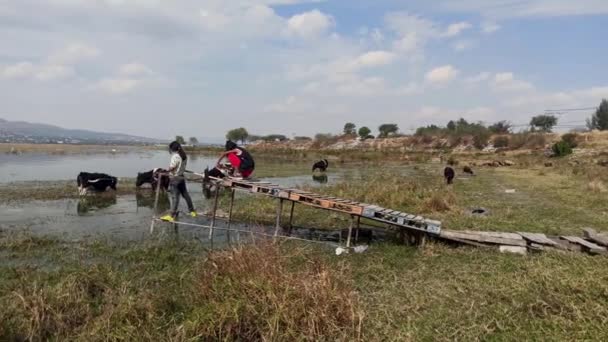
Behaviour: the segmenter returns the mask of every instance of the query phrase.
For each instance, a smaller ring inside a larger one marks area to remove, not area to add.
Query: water
[[[154,202],[153,192],[148,190],[129,196],[116,196],[111,193],[106,193],[86,198],[49,201],[32,201],[0,206],[0,230],[27,230],[34,233],[61,235],[77,238],[103,235],[128,240],[141,238],[148,233]],[[138,172],[166,166],[169,160],[169,154],[161,151],[130,151],[125,153],[115,154],[110,153],[89,155],[58,155],[36,154],[12,155],[6,154],[0,155],[0,183],[31,181],[50,181],[73,180],[80,171],[104,172],[114,176],[131,178],[136,176]],[[321,175],[301,175],[285,177],[269,177],[260,179],[287,187],[296,187],[306,185],[322,186],[334,183],[346,177],[360,177],[358,169],[341,168],[340,170]],[[339,241],[341,233],[330,233],[313,229],[295,229],[292,234],[306,238],[334,241]],[[216,156],[202,156],[190,155],[188,170],[199,171],[216,163]],[[190,183],[189,188],[199,212],[208,211],[212,204],[202,197],[200,184]],[[310,172],[307,165],[276,164],[261,162],[260,168],[284,170],[290,167],[295,171]],[[180,235],[189,234],[205,236],[201,228],[180,227]],[[169,201],[166,195],[161,196],[160,209],[163,213],[169,206]],[[202,224],[209,224],[208,219],[201,217],[195,221]],[[241,228],[247,230],[251,228],[246,224],[237,224]],[[271,227],[259,227],[255,229],[267,229],[272,232]],[[226,232],[218,230],[219,239]]]
[[[122,177],[135,178],[138,172],[147,171],[159,167],[167,168],[170,156],[168,152],[158,151],[131,151],[124,153],[107,153],[87,155],[65,155],[31,154],[16,155],[10,154],[0,154],[0,183],[37,180],[38,181],[75,180],[78,173],[82,171],[107,173],[116,177]],[[208,156],[190,155],[187,169],[200,172],[207,167],[213,167],[217,160],[217,156]]]

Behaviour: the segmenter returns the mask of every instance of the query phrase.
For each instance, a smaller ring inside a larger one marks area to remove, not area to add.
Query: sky
[[[422,125],[439,124],[458,118],[489,123],[505,119],[517,125],[529,123],[530,117],[551,109],[596,107],[608,95],[607,40],[608,0],[599,0],[229,0],[0,0],[0,118],[53,124],[65,127],[124,133],[165,139],[177,135],[219,138],[232,128],[244,127],[253,134],[313,135],[317,133],[339,133],[346,122],[370,127],[374,134],[381,123],[397,123],[404,134]],[[560,123],[583,126],[591,110],[561,114]]]

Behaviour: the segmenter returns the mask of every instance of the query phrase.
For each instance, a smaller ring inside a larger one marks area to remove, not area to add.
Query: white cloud
[[[305,38],[313,38],[321,35],[327,32],[334,24],[334,19],[330,16],[316,9],[314,10],[295,15],[287,20],[287,31],[289,35],[297,36]]]
[[[386,84],[384,79],[380,77],[369,77],[361,79],[357,78],[350,82],[346,82],[338,85],[336,89],[338,94],[342,95],[353,96],[371,96],[380,94],[386,91]]]
[[[466,78],[465,81],[467,83],[478,83],[483,82],[489,80],[492,76],[492,74],[488,72],[482,72],[474,76]]]
[[[35,79],[42,81],[48,81],[61,79],[66,78],[75,74],[72,68],[60,65],[46,65],[39,67],[35,75]]]
[[[51,81],[66,78],[74,74],[74,72],[72,68],[60,65],[36,65],[30,62],[22,62],[5,67],[0,74],[4,79],[31,79],[41,81]]]
[[[114,94],[124,94],[132,91],[136,89],[141,84],[141,80],[128,78],[105,78],[99,81],[95,87],[100,90]]]
[[[49,56],[48,61],[50,64],[63,65],[69,65],[77,63],[83,60],[93,58],[99,56],[99,50],[92,46],[80,43],[73,43],[59,51]]]
[[[464,31],[471,28],[472,26],[470,23],[466,22],[458,22],[460,23],[456,23],[449,25],[445,32],[443,34],[444,36],[449,37],[453,37],[459,35]]]
[[[32,63],[28,62],[21,62],[16,64],[5,67],[2,71],[1,75],[5,78],[10,79],[23,78],[27,78],[33,76],[35,72],[36,67]]]
[[[469,40],[461,40],[454,42],[452,45],[452,47],[455,51],[460,52],[464,51],[469,50],[475,47],[476,43],[475,41]]]
[[[385,25],[391,30],[397,33],[398,36],[393,43],[393,48],[398,51],[408,53],[418,52],[424,48],[428,40],[439,35],[440,31],[436,23],[430,20],[421,17],[417,15],[413,15],[406,12],[394,12],[386,15],[385,18]]]
[[[149,75],[153,74],[152,70],[150,69],[146,66],[140,63],[128,63],[130,64],[125,64],[120,67],[119,70],[119,74],[125,76],[134,76]]]
[[[563,16],[608,14],[608,2],[604,0],[580,0],[576,1],[566,0],[495,0],[491,1],[485,0],[463,0],[459,1],[447,0],[438,0],[435,4],[446,9],[457,11],[466,11],[479,13],[485,17],[494,18],[535,17],[550,17]]]
[[[390,64],[395,60],[396,56],[395,54],[387,51],[370,51],[359,56],[350,64],[353,69],[382,66]]]
[[[501,26],[494,22],[483,22],[481,25],[481,31],[485,34],[491,34],[499,30],[500,30]]]
[[[425,79],[428,83],[435,84],[439,84],[439,85],[447,83],[455,79],[460,73],[457,69],[450,65],[445,65],[431,70],[426,74]]]
[[[492,85],[494,90],[502,92],[515,92],[528,91],[534,89],[534,87],[531,83],[524,81],[516,79],[512,72],[502,72],[495,75],[492,81]]]

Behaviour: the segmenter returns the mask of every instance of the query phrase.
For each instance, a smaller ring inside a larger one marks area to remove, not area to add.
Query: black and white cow
[[[136,181],[136,187],[138,188],[145,184],[151,184],[153,190],[157,189],[159,179],[161,179],[161,183],[160,186],[161,190],[167,191],[169,186],[170,181],[169,177],[160,177],[159,173],[166,173],[169,171],[159,168],[154,169],[143,173],[138,173]]]
[[[77,177],[77,182],[79,190],[79,195],[85,195],[89,189],[98,192],[103,192],[110,188],[115,190],[118,182],[117,178],[106,174],[101,173],[97,173],[81,172]]]
[[[317,169],[321,171],[321,172],[325,172],[327,169],[329,165],[327,159],[322,159],[324,160],[317,161],[317,162],[313,164],[312,170],[313,172],[317,170]]]

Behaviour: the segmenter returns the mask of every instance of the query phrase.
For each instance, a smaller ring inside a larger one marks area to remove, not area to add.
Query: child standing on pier
[[[175,222],[178,212],[180,197],[184,197],[188,206],[188,208],[192,217],[196,217],[197,215],[193,205],[192,200],[188,192],[184,175],[187,163],[187,156],[182,147],[176,140],[169,145],[169,149],[171,153],[170,167],[168,168],[170,180],[169,190],[171,194],[171,213],[161,217],[161,220],[169,222]]]

